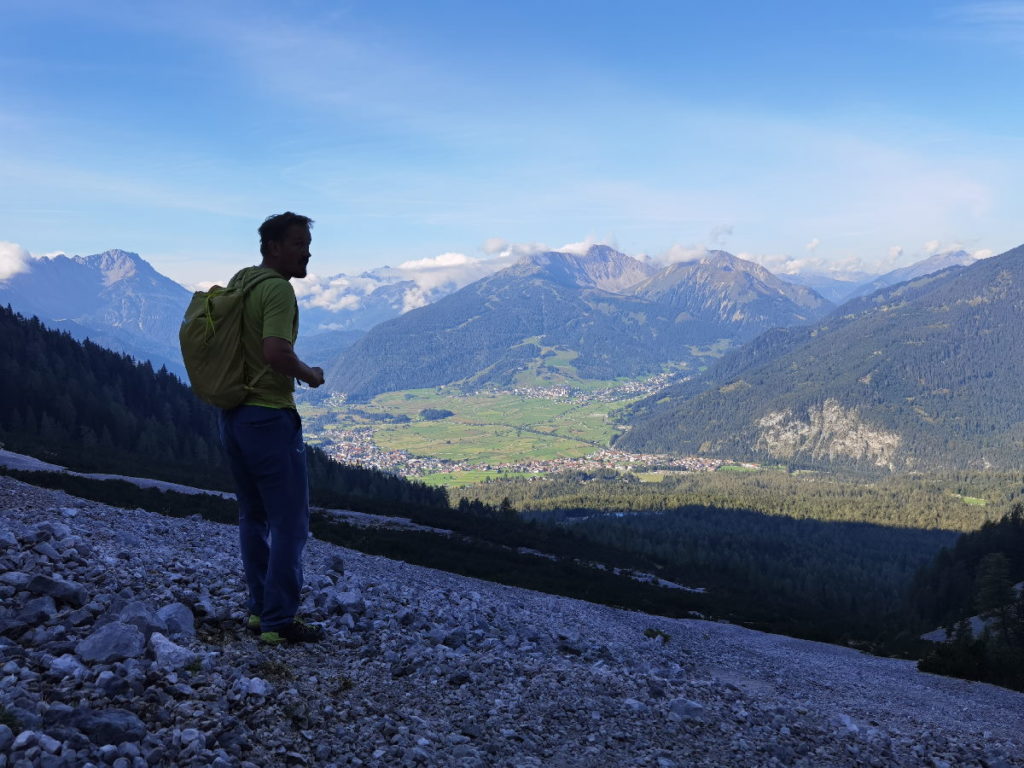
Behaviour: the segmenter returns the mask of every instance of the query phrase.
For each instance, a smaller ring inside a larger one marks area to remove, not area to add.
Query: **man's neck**
[[[264,259],[258,266],[262,268],[267,268],[272,270],[276,272],[285,279],[290,281],[291,277],[285,274],[279,269]]]

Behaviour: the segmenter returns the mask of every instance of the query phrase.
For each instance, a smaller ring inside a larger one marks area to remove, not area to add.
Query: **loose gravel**
[[[172,519],[141,510],[122,510],[0,477],[0,768],[195,766],[454,766],[465,768],[756,766],[920,766],[930,768],[1024,766],[1024,695],[992,686],[923,674],[911,662],[873,657],[849,649],[752,631],[726,624],[656,617],[484,582],[311,541],[307,552],[304,612],[326,628],[328,640],[313,646],[265,647],[247,633],[235,528],[195,519]]]

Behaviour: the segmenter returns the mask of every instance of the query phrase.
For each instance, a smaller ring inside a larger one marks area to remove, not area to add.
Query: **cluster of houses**
[[[516,387],[507,392],[521,397],[561,401],[568,400],[580,405],[584,405],[594,402],[614,402],[635,397],[651,395],[667,386],[674,377],[670,374],[661,374],[647,379],[627,382],[608,388],[596,390],[582,390],[567,386],[539,387]]]
[[[407,477],[416,477],[430,474],[472,471],[493,471],[513,473],[543,474],[567,471],[595,472],[612,470],[637,472],[655,470],[686,471],[712,471],[729,462],[717,459],[698,457],[679,457],[650,454],[633,454],[606,448],[581,458],[534,459],[516,462],[490,463],[479,463],[415,456],[404,450],[386,450],[374,444],[372,428],[362,427],[347,430],[332,430],[328,449],[331,457],[340,462],[372,468]]]

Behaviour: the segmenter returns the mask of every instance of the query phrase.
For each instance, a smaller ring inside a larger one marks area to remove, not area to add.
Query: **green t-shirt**
[[[246,298],[242,339],[247,381],[266,366],[262,352],[263,338],[274,337],[284,339],[294,344],[298,334],[298,308],[293,288],[287,280],[282,277],[262,280]],[[255,384],[253,392],[245,399],[243,405],[255,405],[274,408],[295,408],[293,394],[295,383],[293,379],[268,368]],[[229,287],[243,284],[256,275],[274,271],[263,267],[249,267],[241,270],[230,280]]]

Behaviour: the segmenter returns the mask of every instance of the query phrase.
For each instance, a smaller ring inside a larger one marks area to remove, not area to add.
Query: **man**
[[[221,412],[221,436],[234,477],[240,513],[239,526],[241,553],[248,590],[249,628],[268,644],[318,641],[323,631],[295,620],[303,580],[301,559],[308,533],[309,517],[307,471],[301,424],[292,395],[296,378],[315,388],[325,383],[322,368],[308,366],[296,356],[293,347],[298,331],[298,308],[290,279],[306,277],[310,253],[312,219],[290,212],[268,217],[259,228],[262,264],[240,270],[232,279],[228,287],[242,287],[255,278],[261,278],[245,299],[242,341],[246,372],[259,375],[241,406]]]

